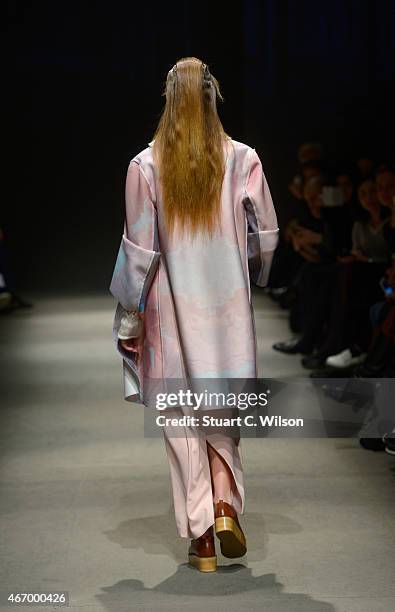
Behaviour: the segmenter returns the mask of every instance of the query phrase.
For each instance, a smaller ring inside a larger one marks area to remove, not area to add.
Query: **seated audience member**
[[[369,309],[374,302],[379,300],[381,295],[380,280],[391,258],[391,252],[385,239],[383,229],[389,222],[389,217],[378,201],[376,187],[372,180],[362,182],[358,190],[359,201],[366,212],[366,219],[355,221],[352,232],[353,248],[349,256],[338,257],[338,264],[335,268],[335,273],[330,278],[332,296],[324,341],[320,345],[315,354],[302,360],[303,366],[313,369],[327,365],[347,367],[363,359],[370,342],[370,331],[368,323]]]
[[[319,160],[323,160],[323,147],[321,143],[315,142],[308,142],[302,144],[298,149],[297,156],[298,162],[302,165],[308,162]]]
[[[338,263],[329,261],[325,267],[317,268],[305,266],[299,276],[299,294],[304,314],[301,338],[274,344],[274,349],[290,353],[301,353],[308,356],[301,361],[305,367],[313,369],[323,366],[329,357],[349,348],[347,343],[355,344],[358,340],[364,350],[369,341],[366,331],[366,320],[369,306],[380,294],[379,279],[391,254],[381,232],[386,223],[381,218],[381,209],[373,181],[365,181],[358,190],[358,195],[365,212],[365,221],[356,220],[353,227],[354,251],[347,257],[338,257]],[[351,358],[357,361],[363,350],[353,346]],[[331,230],[336,233],[336,225]],[[308,357],[315,349],[316,353]],[[344,361],[345,355],[340,359]]]
[[[385,275],[387,281],[385,289],[385,300],[374,305],[374,309],[372,309],[371,318],[375,327],[372,343],[365,361],[354,370],[353,376],[362,378],[377,377],[395,377],[395,258],[387,269]]]
[[[360,184],[366,179],[375,177],[365,177],[358,179],[355,172],[348,170],[344,170],[337,173],[336,179],[336,183],[342,190],[344,198],[344,204],[352,223],[358,218],[361,212],[361,208],[359,203],[355,186]]]
[[[395,172],[387,166],[383,166],[377,173],[376,176],[379,200],[382,205],[388,209],[391,216],[390,223],[384,227],[384,236],[392,252],[395,253]]]
[[[374,335],[371,347],[364,363],[356,367],[353,372],[353,378],[395,378],[395,254],[392,254],[394,258],[391,265],[386,272],[385,301],[374,305],[371,318],[374,326]],[[377,451],[384,450],[390,454],[395,456],[395,428],[389,427],[389,431],[379,438],[360,438],[360,444],[366,449]]]
[[[376,173],[376,179],[378,195],[379,200],[382,205],[386,207],[392,212],[393,206],[393,199],[395,195],[395,173],[393,169],[386,165],[382,165]]]
[[[345,203],[347,205],[353,202],[354,190],[354,183],[352,179],[350,171],[337,172],[336,181],[337,186],[342,189],[344,205]]]
[[[283,298],[295,275],[303,262],[303,258],[297,253],[292,246],[290,228],[294,227],[295,222],[299,222],[301,218],[305,218],[308,213],[304,196],[304,187],[309,180],[314,177],[321,177],[322,167],[321,161],[313,159],[304,161],[305,157],[299,153],[299,159],[302,163],[301,168],[301,174],[296,175],[288,186],[291,197],[288,203],[285,219],[285,229],[280,231],[280,239],[273,258],[269,280],[264,292],[269,294],[275,299]],[[309,144],[306,152],[310,152]]]
[[[332,247],[332,235],[325,216],[322,211],[322,199],[321,197],[324,180],[321,176],[315,176],[308,179],[304,187],[304,200],[307,205],[301,213],[298,218],[294,218],[287,227],[286,232],[287,236],[291,242],[294,250],[300,254],[307,261],[322,261],[330,255]]]
[[[381,207],[378,197],[376,186],[373,180],[369,179],[362,182],[358,190],[359,200],[365,215],[354,222],[352,233],[352,250],[350,255],[338,258],[339,262],[346,264],[357,262],[365,262],[385,265],[391,260],[391,252],[384,235],[384,229],[389,223],[389,218],[386,210]],[[367,311],[363,308],[353,312],[353,316],[347,326],[349,342],[349,346],[336,354],[328,356],[325,364],[334,367],[349,367],[363,361],[366,356],[366,352],[370,339],[369,329],[367,325]],[[364,289],[365,294],[369,294],[369,281],[366,276],[367,273],[374,286],[373,292],[379,293],[376,285],[379,281],[380,267],[367,268],[363,266],[359,268],[359,279],[357,267],[352,269],[354,285],[359,282]],[[355,293],[350,298],[351,303],[354,299],[356,307]],[[347,278],[343,276],[343,280],[347,281]],[[358,311],[362,319],[357,316]]]
[[[391,216],[388,223],[384,226],[383,230],[383,234],[386,241],[392,253],[395,253],[395,195],[394,197],[394,202],[391,213]]]
[[[355,194],[354,185],[351,172],[343,170],[337,173],[334,181],[334,185],[326,184],[323,196],[323,204],[326,219],[334,229],[333,234],[333,248],[336,253],[340,255],[350,251],[352,245],[351,238],[352,227],[354,222],[358,217],[360,206]],[[340,193],[336,192],[340,189]]]
[[[351,253],[348,257],[338,258],[341,262],[348,263],[356,260],[363,261],[368,261],[387,262],[390,256],[390,250],[384,236],[384,228],[390,224],[390,216],[386,210],[382,207],[378,198],[377,188],[375,183],[372,179],[367,179],[360,184],[358,191],[359,201],[365,214],[355,221],[352,230],[352,249]]]
[[[288,190],[298,202],[303,202],[304,198],[304,187],[308,180],[316,176],[320,176],[324,177],[326,173],[325,170],[325,163],[323,159],[319,158],[306,159],[303,157],[298,156],[300,165],[299,171],[292,179],[288,186]],[[291,218],[294,210],[299,210],[295,205],[291,211]]]
[[[327,273],[335,259],[334,236],[337,228],[333,224],[333,219],[328,220],[327,211],[322,208],[322,197],[323,179],[319,177],[314,177],[307,182],[304,192],[305,200],[307,205],[305,215],[299,219],[295,219],[287,230],[294,249],[300,254],[304,262],[293,282],[297,292],[297,299],[293,307],[298,310],[302,335],[301,341],[293,337],[287,341],[275,343],[272,348],[287,353],[294,353],[298,352],[309,354],[312,350],[310,343],[304,335],[314,312],[314,306],[317,294],[325,281]],[[295,316],[291,308],[290,317]]]

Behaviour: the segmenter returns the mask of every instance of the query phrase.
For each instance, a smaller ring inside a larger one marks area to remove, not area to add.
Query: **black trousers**
[[[378,283],[386,270],[386,264],[381,264],[362,262],[355,262],[348,264],[343,264],[339,262],[325,263],[314,263],[306,262],[300,270],[298,282],[302,328],[302,337],[301,342],[306,352],[318,347],[318,356],[325,357],[339,352],[353,343],[357,343],[362,349],[366,350],[369,344],[371,335],[371,327],[369,315],[369,310],[372,304],[382,299],[382,292]]]

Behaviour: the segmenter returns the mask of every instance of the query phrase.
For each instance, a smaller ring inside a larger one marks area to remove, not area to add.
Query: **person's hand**
[[[299,233],[295,233],[292,237],[292,243],[295,251],[299,252],[304,251],[308,251],[312,253],[316,251],[313,245],[315,244],[306,239],[302,232],[297,232]]]
[[[131,354],[131,355],[135,354],[136,358],[136,365],[139,365],[142,356],[145,334],[145,327],[143,326],[142,332],[140,336],[136,338],[131,338],[123,340],[119,340],[120,344],[124,350]],[[144,313],[140,313],[139,315],[144,322]]]
[[[142,336],[136,338],[132,338],[124,340],[119,340],[120,343],[123,349],[132,355],[136,355],[135,356],[136,365],[139,365],[141,358],[143,345]]]
[[[138,338],[129,338],[131,339],[121,340],[120,341],[121,346],[127,351],[130,352],[134,352],[138,353]]]
[[[319,262],[321,261],[321,257],[319,253],[314,249],[313,248],[303,247],[299,252],[304,259],[311,262]]]
[[[292,219],[286,226],[284,232],[284,237],[286,241],[291,241],[293,237],[297,232],[300,226],[299,227],[297,219]]]
[[[291,235],[291,237],[292,245],[295,251],[298,252],[300,251],[302,246],[301,242],[298,237],[295,233]]]
[[[368,261],[369,259],[369,257],[368,257],[361,252],[360,250],[353,250],[352,249],[351,254],[354,255],[355,259],[359,261]]]
[[[337,259],[338,262],[347,264],[356,261],[356,257],[353,255],[347,255],[343,256],[338,256]]]
[[[299,235],[294,235],[292,238],[292,244],[295,251],[308,261],[317,262],[321,261],[321,257],[317,250],[310,244],[305,242]]]
[[[298,236],[304,243],[309,244],[318,244],[322,243],[323,235],[303,227],[299,227],[298,232]]]

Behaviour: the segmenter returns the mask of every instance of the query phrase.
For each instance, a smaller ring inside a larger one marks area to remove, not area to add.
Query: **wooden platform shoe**
[[[221,552],[225,557],[232,558],[241,557],[245,555],[247,550],[246,543],[246,539],[239,522],[237,514],[233,506],[223,500],[219,500],[214,504],[215,522],[215,532],[221,543]]]
[[[192,539],[188,552],[189,564],[194,567],[203,572],[212,572],[217,570],[217,558],[215,552],[214,531],[211,525],[203,535],[196,539]]]

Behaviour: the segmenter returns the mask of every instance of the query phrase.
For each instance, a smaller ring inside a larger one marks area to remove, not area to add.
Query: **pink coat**
[[[118,301],[113,322],[113,338],[123,359],[124,398],[129,401],[146,403],[144,379],[195,378],[255,378],[257,374],[255,325],[251,300],[250,279],[259,286],[266,286],[279,231],[276,214],[261,162],[254,148],[232,139],[224,144],[227,160],[221,198],[221,233],[210,239],[196,235],[193,240],[174,234],[170,241],[165,227],[160,185],[152,153],[152,143],[130,161],[126,176],[124,230],[109,290]],[[145,339],[142,358],[138,366],[133,357],[120,346],[117,335],[124,309],[144,311],[145,325]]]

